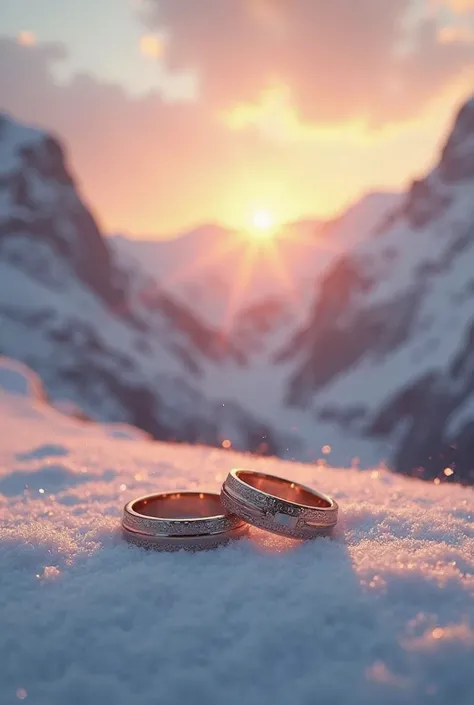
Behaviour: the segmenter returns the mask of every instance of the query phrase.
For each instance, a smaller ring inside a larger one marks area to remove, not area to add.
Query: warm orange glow
[[[256,229],[263,231],[269,231],[273,225],[273,221],[271,215],[266,211],[257,211],[253,216],[253,224]]]
[[[18,43],[22,46],[34,46],[36,43],[36,38],[34,33],[30,31],[23,31],[18,34],[17,39]]]
[[[474,0],[448,0],[448,4],[455,12],[460,13],[465,13],[470,11],[474,9]]]
[[[275,224],[274,220],[269,212],[265,210],[257,210],[252,217],[252,227],[249,233],[252,238],[265,239],[273,237],[276,232]]]
[[[472,28],[465,26],[456,26],[444,26],[439,29],[437,37],[439,42],[443,44],[462,43],[471,43],[474,38],[474,34]]]
[[[169,272],[164,282],[164,286],[173,286],[180,282],[193,281],[210,268],[222,267],[222,271],[232,271],[228,289],[225,294],[225,306],[222,322],[222,332],[227,335],[232,329],[236,316],[254,278],[262,269],[277,281],[286,299],[293,299],[295,295],[295,286],[287,269],[281,251],[281,235],[285,230],[274,225],[268,212],[255,211],[254,217],[259,214],[253,226],[229,233],[215,244],[199,254],[192,263],[188,263]],[[231,448],[229,439],[225,439],[221,445],[225,448]],[[262,228],[262,235],[256,235]]]
[[[224,449],[228,449],[231,448],[232,444],[230,440],[227,439],[222,442],[222,446]]]
[[[147,57],[154,58],[160,58],[163,54],[163,41],[156,35],[145,35],[140,38],[139,46],[142,54]]]
[[[288,273],[283,260],[279,253],[278,242],[271,240],[267,244],[266,256],[275,276],[279,281],[280,285],[285,292],[288,298],[294,303],[296,303],[294,289],[294,285]]]
[[[239,309],[251,279],[257,256],[257,249],[249,245],[246,249],[240,262],[237,266],[237,269],[232,288],[227,304],[225,317],[223,325],[223,329],[226,334],[231,332],[236,313]]]
[[[181,111],[188,110],[188,106],[177,108],[176,134],[174,124],[157,131],[155,120],[144,121],[143,130],[133,130],[135,111],[122,110],[104,115],[103,121],[114,125],[113,132],[102,126],[104,159],[96,159],[97,152],[88,148],[89,132],[71,141],[72,162],[82,178],[86,198],[96,205],[108,232],[127,232],[138,237],[166,237],[205,222],[215,222],[245,232],[251,228],[251,213],[262,209],[267,210],[277,225],[305,218],[334,218],[344,208],[369,190],[404,189],[409,179],[430,169],[453,116],[453,108],[473,90],[467,74],[456,81],[416,119],[374,127],[353,119],[339,124],[309,125],[285,116],[286,106],[254,115],[249,112],[220,114],[218,148],[209,147],[206,134],[185,128],[191,124]],[[128,171],[120,168],[119,153],[128,162],[140,178],[130,180]],[[212,168],[202,170],[208,154],[212,154]],[[267,248],[269,241],[257,238],[246,238]],[[161,198],[158,211],[156,193],[171,195]],[[114,146],[116,138],[120,141],[121,151]],[[150,149],[161,157],[153,159]]]

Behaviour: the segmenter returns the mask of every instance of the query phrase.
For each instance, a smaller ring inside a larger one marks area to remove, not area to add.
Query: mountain
[[[273,243],[258,246],[242,234],[208,226],[170,242],[138,243],[122,238],[104,238],[69,174],[59,143],[46,134],[26,128],[4,116],[0,122],[0,353],[20,360],[40,374],[56,406],[64,408],[68,399],[86,416],[136,425],[154,437],[219,444],[228,438],[236,448],[259,450],[297,459],[374,467],[383,461],[402,473],[474,483],[474,200],[474,99],[462,107],[431,173],[415,181],[403,195],[378,194],[368,197],[333,222],[321,225],[310,221],[285,227]]]
[[[238,367],[246,362],[246,349],[223,338],[222,334],[201,321],[194,312],[158,287],[156,281],[136,266],[119,267],[93,216],[82,200],[68,169],[60,143],[44,132],[21,125],[6,115],[0,115],[0,353],[26,363],[42,377],[49,395],[59,404],[64,400],[77,404],[85,415],[103,420],[126,422],[140,427],[156,438],[217,444],[230,437],[234,446],[244,449],[264,449],[276,453],[286,447],[288,436],[274,433],[265,423],[256,419],[232,400],[206,398],[199,387],[205,365]]]
[[[473,483],[474,476],[474,98],[461,107],[435,168],[424,178],[414,181],[397,210],[350,252],[337,259],[325,273],[310,316],[279,356],[294,369],[286,394],[287,404],[311,415],[315,423],[349,439],[358,439],[368,446],[384,448],[389,464],[401,472],[434,478],[442,475]]]

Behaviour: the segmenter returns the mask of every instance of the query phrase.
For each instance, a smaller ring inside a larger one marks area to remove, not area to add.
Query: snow
[[[455,242],[470,232],[474,210],[472,202],[472,184],[451,187],[455,198],[452,206],[435,222],[419,230],[411,229],[403,219],[383,236],[362,243],[355,251],[354,260],[363,273],[377,277],[376,286],[352,299],[350,305],[340,318],[345,326],[366,310],[375,310],[383,304],[400,302],[401,308],[405,297],[413,297],[413,317],[409,334],[401,347],[394,346],[388,353],[382,354],[377,350],[369,350],[361,360],[343,371],[314,397],[314,409],[358,407],[365,409],[367,426],[388,401],[415,380],[449,370],[466,341],[472,317],[472,257],[474,250],[472,241],[450,258],[449,252]],[[384,252],[389,245],[396,249],[397,257],[390,264],[384,263]],[[370,440],[362,451],[363,463],[371,455],[376,459],[375,447]],[[472,404],[464,404],[464,413],[459,412],[460,422],[467,420]],[[460,427],[455,418],[448,428],[450,433]],[[430,265],[436,274],[428,276],[422,274]],[[453,380],[450,387],[454,390],[456,384]],[[392,316],[394,328],[397,320]],[[464,378],[458,384],[466,384]]]
[[[474,490],[448,482],[437,485],[394,475],[383,469],[360,471],[299,464],[200,447],[111,438],[109,428],[68,417],[32,396],[0,394],[0,562],[2,569],[0,584],[0,701],[6,705],[25,699],[36,705],[157,705],[242,705],[302,705],[348,703],[355,705],[446,703],[472,705],[474,694],[472,671],[474,648]],[[251,529],[249,538],[211,552],[167,554],[149,552],[124,544],[119,531],[121,506],[130,499],[151,491],[198,487],[217,491],[229,468],[251,467],[300,480],[336,497],[341,507],[341,519],[334,537],[302,544]]]
[[[148,380],[155,380],[158,371],[165,371],[170,376],[174,374],[184,377],[183,368],[172,349],[167,349],[166,344],[170,345],[170,340],[156,335],[151,341],[154,347],[152,357],[138,345],[139,335],[124,320],[112,315],[101,300],[90,291],[79,279],[71,276],[66,265],[49,254],[50,280],[49,287],[28,274],[17,269],[7,262],[0,262],[0,313],[11,311],[14,315],[1,318],[3,348],[9,355],[28,358],[30,364],[34,363],[46,382],[52,377],[55,396],[67,398],[83,407],[87,406],[83,398],[71,398],[75,393],[65,381],[62,387],[57,374],[57,368],[68,365],[68,351],[58,348],[57,343],[47,334],[52,330],[68,325],[75,330],[77,349],[81,343],[81,330],[92,327],[99,340],[103,341],[104,349],[119,351],[133,359],[137,364],[133,370],[121,369],[121,379],[138,379],[141,373],[147,375]],[[109,398],[97,389],[99,400],[95,406],[86,409],[89,415],[114,418],[118,412],[115,407],[107,408]],[[29,317],[45,315],[47,325],[28,325]],[[107,364],[111,370],[117,363],[112,357]],[[35,247],[30,244],[29,249],[37,254]],[[51,367],[51,359],[55,360],[55,367]],[[49,249],[44,244],[44,248],[47,254]]]
[[[455,234],[462,234],[471,227],[473,208],[471,186],[461,183],[449,187],[449,193],[453,203],[434,221],[429,222],[424,228],[411,227],[406,220],[400,217],[390,229],[377,238],[365,238],[351,253],[351,258],[364,268],[365,273],[376,277],[378,282],[377,289],[366,294],[371,304],[379,304],[391,299],[413,284],[419,276],[420,264],[434,264],[443,256]],[[397,252],[397,257],[387,264],[385,254],[390,247]],[[371,262],[373,266],[367,266],[367,262]]]
[[[21,150],[28,146],[36,146],[42,142],[46,136],[44,132],[38,129],[24,125],[9,117],[7,114],[0,111],[0,175],[4,175],[18,168],[20,164]]]

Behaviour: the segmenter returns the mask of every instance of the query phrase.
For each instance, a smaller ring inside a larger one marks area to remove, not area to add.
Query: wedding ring
[[[213,548],[245,535],[249,529],[244,520],[227,512],[221,503],[219,495],[215,494],[183,491],[154,494],[138,498],[126,504],[123,511],[122,530],[124,538],[131,543],[149,548],[170,551],[182,549],[196,550]]]
[[[295,482],[274,476],[248,470],[232,469],[228,475],[221,489],[221,502],[226,509],[250,524],[274,533],[298,539],[306,539],[329,534],[337,522],[338,505],[332,498]]]

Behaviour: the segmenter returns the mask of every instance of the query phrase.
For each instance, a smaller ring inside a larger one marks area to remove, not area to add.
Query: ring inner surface
[[[308,506],[322,508],[328,508],[332,506],[329,501],[310,492],[296,483],[286,480],[257,473],[250,471],[237,472],[237,477],[244,482],[256,489],[281,499]]]
[[[207,493],[167,493],[156,497],[140,500],[136,502],[132,505],[133,510],[141,515],[159,518],[172,519],[185,519],[204,518],[223,515],[225,513],[218,495]]]

